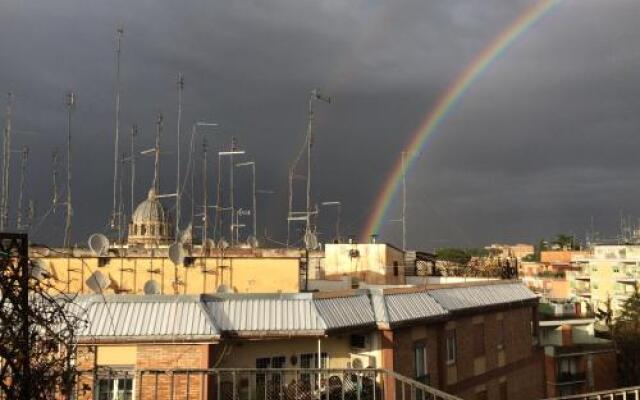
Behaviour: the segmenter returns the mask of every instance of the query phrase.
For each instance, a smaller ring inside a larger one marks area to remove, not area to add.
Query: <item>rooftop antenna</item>
[[[203,189],[203,209],[202,224],[203,222],[202,231],[202,254],[206,255],[208,251],[207,233],[208,227],[208,207],[209,209],[208,201],[207,162],[207,144],[206,137],[203,137],[202,149],[203,157],[202,171]]]
[[[136,124],[133,124],[131,129],[130,144],[130,153],[131,155],[130,164],[130,215],[132,216],[135,210],[135,188],[136,160],[135,143],[135,139],[138,133],[138,128]]]
[[[116,31],[116,74],[115,97],[115,132],[114,155],[113,195],[113,205],[111,219],[111,229],[115,229],[117,208],[117,186],[119,158],[119,125],[120,103],[120,66],[121,46],[121,42],[123,34],[123,27],[119,26]]]
[[[156,193],[159,193],[159,183],[160,149],[160,138],[163,127],[163,114],[159,113],[157,117],[156,126],[156,134],[155,145],[153,150],[154,154],[154,170],[153,181],[152,186]]]
[[[33,226],[33,222],[35,217],[35,212],[36,212],[35,208],[35,204],[33,199],[30,199],[28,203],[27,222],[27,230],[30,230],[31,226]]]
[[[294,214],[300,214],[292,211],[293,183],[295,176],[295,169],[306,147],[307,157],[306,186],[306,209],[304,213],[305,229],[305,235],[312,233],[311,221],[311,217],[314,213],[312,212],[311,195],[311,152],[313,144],[313,132],[314,110],[313,106],[315,101],[319,100],[329,104],[332,102],[331,97],[324,95],[317,89],[313,89],[310,93],[308,104],[308,124],[305,144],[298,154],[289,172],[289,212],[287,220],[288,222],[288,232],[287,247],[289,243],[289,225],[290,221],[302,219],[298,217],[294,217]]]
[[[184,79],[182,73],[178,73],[177,85],[178,91],[178,100],[177,123],[177,176],[176,199],[176,223],[175,228],[176,232],[175,234],[176,238],[179,237],[180,231],[180,205],[181,193],[180,182],[181,178],[180,167],[180,136],[181,126],[182,104],[182,100],[184,84]]]
[[[4,132],[3,149],[2,178],[2,190],[0,200],[0,231],[4,231],[7,226],[9,210],[9,189],[10,167],[11,142],[12,124],[13,100],[13,95],[10,91],[7,96],[6,119],[6,124]]]
[[[407,195],[406,188],[406,158],[407,152],[403,150],[401,155],[402,161],[402,180],[403,190],[402,209],[402,213],[401,217],[402,221],[402,250],[406,252],[406,193]]]
[[[118,200],[117,219],[117,223],[118,241],[122,244],[123,236],[124,209],[123,190],[123,179],[124,167],[126,160],[126,155],[123,151],[120,158],[121,167],[119,172],[118,181]]]
[[[66,216],[64,240],[64,248],[70,248],[72,217],[72,200],[71,191],[72,175],[71,168],[72,164],[71,141],[71,132],[72,114],[75,108],[76,102],[76,97],[74,91],[67,92],[66,103],[68,111],[68,118],[67,157],[67,171]]]
[[[54,214],[58,205],[58,188],[57,184],[58,172],[58,150],[57,148],[52,151],[52,173],[53,177],[52,182],[52,210]]]
[[[24,197],[25,181],[26,172],[28,157],[29,149],[27,146],[23,146],[21,152],[20,177],[20,183],[17,215],[16,226],[17,230],[24,230],[26,226],[23,223],[23,212],[24,206],[23,201]]]

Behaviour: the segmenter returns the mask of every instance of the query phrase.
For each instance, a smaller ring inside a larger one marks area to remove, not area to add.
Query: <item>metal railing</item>
[[[461,400],[461,399],[394,372],[383,369],[335,369],[299,368],[231,369],[227,368],[211,369],[169,369],[165,370],[149,369],[130,370],[120,369],[99,368],[94,370],[80,372],[77,381],[73,398],[79,400],[107,399],[130,400],[328,400]]]
[[[633,387],[621,388],[575,395],[555,397],[546,399],[547,400],[640,400],[640,386]]]

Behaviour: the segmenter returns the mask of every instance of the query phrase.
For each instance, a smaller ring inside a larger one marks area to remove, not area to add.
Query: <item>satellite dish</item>
[[[222,285],[219,285],[216,291],[218,293],[233,293],[233,290],[228,286],[224,284],[220,284]]]
[[[212,249],[216,247],[216,244],[214,240],[210,238],[208,238],[205,243],[205,248],[208,249]]]
[[[182,243],[178,242],[174,242],[174,243],[170,245],[168,251],[170,260],[176,265],[182,265],[184,261],[185,257],[185,251]]]
[[[255,236],[251,235],[247,238],[246,244],[247,243],[248,246],[252,248],[256,248],[259,247],[259,242],[257,238]]]
[[[182,243],[191,243],[192,241],[192,225],[190,222],[189,224],[185,229],[180,232],[179,238],[179,242]]]
[[[217,246],[219,249],[223,249],[223,250],[228,248],[229,246],[229,242],[228,242],[223,238],[221,238],[218,243]]]
[[[99,233],[94,233],[89,237],[88,242],[89,247],[93,254],[98,257],[106,255],[109,248],[109,242],[108,238],[104,235]]]
[[[111,282],[109,278],[99,271],[94,271],[96,272],[92,273],[86,281],[87,286],[95,293],[101,293],[110,286]]]
[[[152,279],[147,281],[144,285],[143,290],[146,295],[155,295],[160,294],[160,287],[157,281],[156,281]]]
[[[318,246],[318,241],[317,237],[314,233],[310,232],[306,232],[304,236],[304,238],[305,248],[310,249],[316,249]]]
[[[29,273],[31,278],[41,281],[48,278],[50,278],[54,275],[50,271],[49,267],[45,261],[41,259],[30,259],[30,269]]]

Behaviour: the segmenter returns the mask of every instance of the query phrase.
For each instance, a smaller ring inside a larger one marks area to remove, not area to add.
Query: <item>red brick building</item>
[[[542,358],[535,341],[537,297],[519,282],[497,281],[460,285],[448,285],[398,290],[354,290],[337,293],[299,294],[223,294],[194,296],[124,295],[82,297],[78,299],[88,315],[88,324],[81,336],[78,365],[85,372],[78,386],[80,399],[179,399],[216,399],[233,389],[248,396],[277,389],[272,395],[281,395],[295,385],[305,384],[318,391],[331,391],[326,382],[346,380],[345,374],[332,376],[328,369],[322,382],[296,372],[299,368],[368,369],[376,374],[371,379],[387,399],[400,388],[382,376],[387,369],[465,399],[535,399],[543,397]],[[252,375],[238,376],[224,370],[254,368]],[[263,368],[288,370],[280,374],[259,371]],[[218,374],[210,375],[201,372],[207,369]]]

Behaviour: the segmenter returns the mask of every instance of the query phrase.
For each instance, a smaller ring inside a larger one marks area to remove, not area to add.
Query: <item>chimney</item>
[[[371,244],[375,244],[377,243],[377,239],[378,235],[376,234],[372,234],[370,237],[370,242]]]

